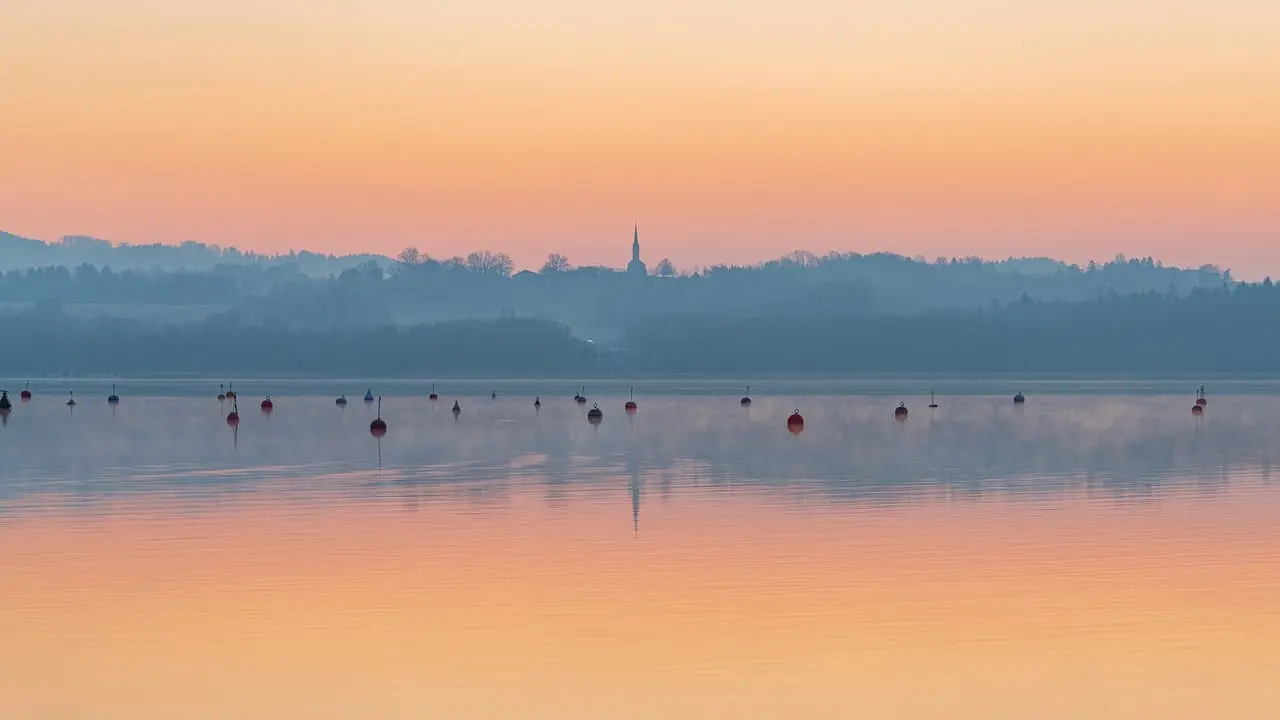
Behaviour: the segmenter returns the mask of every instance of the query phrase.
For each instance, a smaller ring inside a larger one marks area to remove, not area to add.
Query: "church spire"
[[[640,257],[640,246],[638,236],[638,222],[634,228],[633,235],[632,256],[627,268],[628,272],[637,275],[647,275],[647,269]]]

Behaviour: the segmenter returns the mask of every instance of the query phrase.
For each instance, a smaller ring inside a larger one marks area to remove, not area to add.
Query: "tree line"
[[[640,317],[623,326],[614,340],[594,342],[579,337],[564,323],[532,318],[462,319],[402,326],[388,324],[339,327],[297,326],[275,321],[261,322],[232,311],[178,326],[115,318],[68,315],[55,305],[41,305],[24,312],[0,314],[0,375],[202,373],[254,372],[289,375],[332,374],[399,376],[558,376],[663,374],[844,373],[1280,373],[1280,289],[1267,281],[1193,291],[1183,297],[1167,293],[1115,294],[1085,302],[1045,302],[1027,298],[994,306],[935,310],[913,314],[805,314],[794,309],[745,316],[732,312],[712,311]]]

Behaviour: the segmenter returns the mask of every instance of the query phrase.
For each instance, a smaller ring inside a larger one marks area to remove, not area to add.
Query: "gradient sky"
[[[669,256],[680,266],[761,260],[798,248],[898,252],[910,255],[1050,255],[1073,261],[1148,254],[1179,264],[1221,263],[1245,278],[1280,273],[1280,8],[1275,0],[966,0],[912,0],[873,4],[828,0],[648,0],[640,2],[473,0],[462,4],[403,0],[235,0],[182,4],[163,0],[45,0],[9,4],[0,20],[0,229],[49,240],[72,232],[131,242],[196,240],[267,251],[394,252],[409,244],[441,257],[481,248],[508,251],[521,266],[537,265],[549,251],[564,251],[576,263],[625,264],[633,222],[639,222],[647,260]]]

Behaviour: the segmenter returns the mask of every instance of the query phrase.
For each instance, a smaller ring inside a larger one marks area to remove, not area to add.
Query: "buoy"
[[[370,433],[375,437],[380,438],[386,434],[387,430],[387,423],[380,417],[381,401],[381,396],[378,399],[378,416],[370,423]]]
[[[598,407],[598,405],[594,405],[587,413],[587,418],[589,423],[594,424],[598,424],[602,422],[603,418],[603,412]]]
[[[540,409],[541,406],[540,397],[536,397],[535,400],[534,405],[535,409]]]
[[[29,390],[29,380],[24,389],[20,392],[20,397],[22,401],[26,402],[31,400],[32,396],[31,392]]]
[[[1197,394],[1196,405],[1202,407],[1207,406],[1207,400],[1204,386],[1202,386],[1198,389]]]
[[[274,406],[273,402],[268,395],[261,403],[261,408],[263,411],[270,412]]]
[[[116,387],[114,383],[112,387],[112,392],[109,396],[107,400],[109,404],[113,405],[117,404],[121,401],[116,393]]]
[[[787,419],[787,424],[788,430],[794,434],[798,434],[803,431],[804,425],[804,419],[797,408]]]
[[[237,396],[233,389],[233,384],[228,383],[227,390],[225,397],[229,400],[234,400]]]
[[[905,421],[908,416],[908,410],[905,405],[906,404],[900,402],[899,406],[894,411],[894,417],[899,421]]]
[[[1014,404],[1025,404],[1025,398],[1021,392],[1018,392],[1013,399]]]
[[[374,397],[372,393],[370,387],[366,392],[363,398],[365,403],[374,403]]]
[[[238,404],[233,403],[232,411],[228,414],[226,420],[227,424],[233,427],[237,426],[240,420],[240,417],[238,411]]]
[[[335,404],[339,406],[346,406],[348,402],[345,395],[341,395],[335,400]]]
[[[226,394],[224,388],[224,384],[220,384],[220,388],[217,397],[218,401],[222,401],[226,399]]]
[[[935,398],[934,391],[931,390],[931,399],[930,403],[928,407],[932,409],[938,408]]]
[[[1192,408],[1192,413],[1197,416],[1202,414],[1204,410],[1204,406],[1198,404],[1194,404]]]
[[[458,401],[455,402],[452,408],[452,412],[455,416],[461,413],[461,408]]]
[[[587,402],[587,398],[585,396],[585,385],[582,389],[579,394],[575,394],[574,399],[578,404],[583,405]]]
[[[750,406],[752,403],[750,396],[750,389],[748,385],[746,388],[746,392],[740,401],[740,405],[744,407]]]
[[[627,413],[632,414],[636,412],[638,408],[637,404],[634,400],[634,389],[633,386],[630,390],[631,394],[631,398],[625,403],[624,408]]]
[[[491,400],[496,400],[496,389],[491,392]]]
[[[6,391],[0,391],[0,410],[8,411],[12,408],[11,401],[10,401]]]
[[[435,384],[433,384],[431,393],[429,395],[429,400],[433,402],[438,401],[438,396],[435,388]],[[457,404],[455,401],[455,408]]]
[[[74,397],[73,391],[69,391],[69,398],[65,405],[70,406],[75,406],[76,404]]]

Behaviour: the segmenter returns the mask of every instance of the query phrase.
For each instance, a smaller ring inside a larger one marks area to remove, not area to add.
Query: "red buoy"
[[[1203,408],[1203,407],[1207,406],[1207,399],[1202,397],[1197,399],[1196,405]]]
[[[29,390],[29,381],[21,392],[20,395],[21,400],[25,402],[30,401],[32,397],[32,394]]]
[[[370,434],[376,438],[382,438],[387,432],[387,423],[380,417],[381,403],[381,398],[379,395],[378,402],[378,416],[370,423]]]
[[[263,411],[270,412],[274,406],[273,402],[269,395],[261,402],[261,408]]]
[[[895,410],[894,413],[895,419],[901,422],[905,421],[908,416],[908,409],[905,407],[905,403],[901,403]]]
[[[788,430],[794,434],[798,434],[804,430],[804,419],[797,408],[788,418],[787,423]]]
[[[1192,411],[1193,415],[1197,415],[1198,416],[1203,414],[1203,406],[1199,404],[1195,404],[1197,405],[1193,405]]]
[[[624,408],[627,414],[633,414],[637,411],[638,407],[634,399],[634,388],[631,388],[631,396],[629,400],[625,403]]]
[[[234,410],[227,415],[226,421],[229,426],[237,426],[240,420],[239,413]]]

